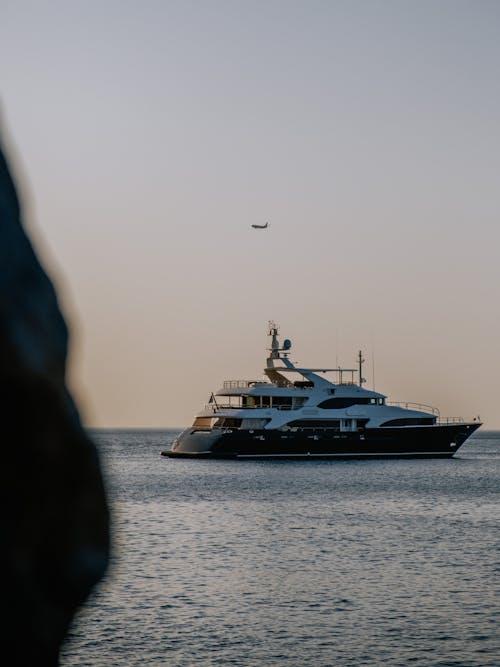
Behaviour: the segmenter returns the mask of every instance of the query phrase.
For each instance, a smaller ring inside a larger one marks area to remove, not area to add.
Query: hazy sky
[[[0,93],[2,121],[24,192],[28,227],[58,288],[72,332],[70,380],[88,426],[184,426],[224,379],[258,379],[264,366],[267,320],[274,319],[294,344],[292,358],[303,364],[352,365],[360,347],[368,360],[365,373],[372,387],[374,351],[376,388],[394,400],[416,401],[438,406],[443,416],[481,416],[488,428],[500,428],[500,310],[499,306],[500,190],[500,3],[496,0],[164,1],[84,1],[2,0],[0,8]],[[269,231],[253,231],[250,224],[271,221]]]

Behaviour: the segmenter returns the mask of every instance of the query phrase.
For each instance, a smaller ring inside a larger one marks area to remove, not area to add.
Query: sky
[[[183,427],[225,379],[260,379],[265,365],[268,319],[277,321],[282,335],[293,340],[292,359],[303,365],[353,366],[359,348],[364,351],[366,385],[394,399],[438,406],[442,416],[481,417],[486,428],[500,428],[500,312],[499,308],[500,188],[500,4],[495,0],[203,0],[85,0],[2,0],[0,11],[0,124],[22,195],[26,227],[57,289],[72,334],[67,377],[87,427]],[[270,221],[265,232],[250,227]]]

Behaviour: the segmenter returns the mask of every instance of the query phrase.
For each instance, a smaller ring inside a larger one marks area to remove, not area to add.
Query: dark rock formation
[[[21,212],[14,184],[3,155],[0,150],[0,453],[0,562],[2,575],[0,633],[2,654],[8,665],[57,665],[59,650],[75,611],[105,571],[108,557],[108,512],[96,449],[81,427],[78,413],[65,385],[65,371],[68,335],[53,286],[39,263],[21,224]]]

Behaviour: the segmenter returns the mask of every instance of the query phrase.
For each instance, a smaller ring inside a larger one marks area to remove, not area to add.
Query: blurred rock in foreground
[[[22,227],[19,203],[4,155],[0,149],[0,440],[1,444],[0,479],[0,562],[2,575],[0,633],[2,654],[9,665],[57,665],[60,647],[75,611],[105,571],[108,558],[108,512],[96,449],[81,427],[77,411],[65,385],[65,370],[68,334],[52,285],[39,263]]]

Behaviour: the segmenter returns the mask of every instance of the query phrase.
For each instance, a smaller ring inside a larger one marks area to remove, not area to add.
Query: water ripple
[[[163,459],[158,454],[175,432],[104,432],[96,435],[106,467],[113,511],[114,550],[109,574],[77,617],[61,658],[61,667],[175,665],[179,667],[283,665],[295,667],[428,666],[491,667],[499,665],[498,547],[497,528],[500,461],[500,435],[472,440],[455,460],[283,462],[188,461]]]

